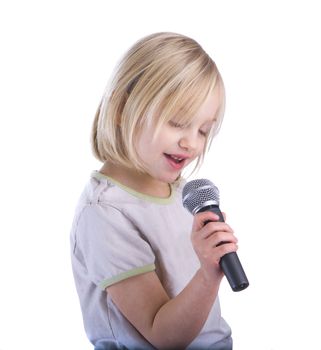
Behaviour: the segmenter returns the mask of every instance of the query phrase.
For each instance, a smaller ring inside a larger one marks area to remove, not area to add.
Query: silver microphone
[[[194,215],[200,212],[211,211],[219,216],[219,221],[224,222],[224,218],[219,207],[219,190],[210,180],[204,179],[199,179],[188,182],[183,188],[182,197],[183,205],[188,211]],[[233,291],[239,291],[243,290],[249,286],[249,283],[242,266],[235,251],[227,254],[221,258],[219,263]],[[209,222],[208,220],[205,224]]]

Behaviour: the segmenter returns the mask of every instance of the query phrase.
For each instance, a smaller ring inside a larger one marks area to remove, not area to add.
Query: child
[[[182,170],[195,160],[196,168],[201,164],[205,153],[222,120],[225,99],[223,82],[215,64],[198,43],[187,37],[172,33],[157,33],[144,38],[135,44],[127,53],[117,68],[109,90],[102,99],[93,124],[92,140],[94,155],[104,163],[99,172],[94,172],[80,200],[76,213],[71,235],[72,263],[77,290],[80,300],[86,332],[96,350],[109,349],[203,349],[232,350],[231,330],[221,316],[218,295],[219,288],[223,275],[218,263],[221,257],[227,253],[237,250],[236,239],[231,228],[211,212],[198,213],[194,218],[182,205],[181,193],[184,182],[181,176]]]

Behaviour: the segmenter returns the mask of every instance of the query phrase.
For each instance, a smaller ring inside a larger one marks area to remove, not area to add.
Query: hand
[[[211,212],[203,212],[195,215],[193,225],[191,238],[194,249],[201,263],[201,268],[207,278],[215,278],[222,277],[223,273],[220,268],[219,263],[221,257],[228,253],[237,251],[237,238],[234,236],[233,231],[229,225],[224,222],[219,222],[219,216]],[[226,215],[223,212],[224,220]],[[208,221],[212,221],[205,224]]]

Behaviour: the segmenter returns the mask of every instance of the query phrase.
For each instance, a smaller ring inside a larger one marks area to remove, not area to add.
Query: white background
[[[195,37],[215,60],[222,74],[227,89],[227,105],[224,123],[199,175],[215,181],[221,192],[221,205],[239,239],[239,255],[251,284],[247,290],[234,294],[225,281],[220,292],[223,314],[233,328],[235,350],[284,350],[321,349],[319,334],[320,321],[320,194],[320,111],[321,54],[320,49],[321,16],[318,1],[150,1],[43,1],[1,1],[0,10],[1,61],[0,70],[1,213],[0,234],[0,350],[30,349],[67,350],[92,349],[84,334],[80,310],[71,272],[69,253],[69,232],[76,201],[91,171],[101,166],[91,155],[89,139],[91,123],[99,101],[111,73],[120,56],[139,38],[156,31],[174,31]]]

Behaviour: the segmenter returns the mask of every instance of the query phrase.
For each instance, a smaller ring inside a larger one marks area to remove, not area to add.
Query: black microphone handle
[[[236,252],[228,253],[221,258],[219,264],[225,275],[231,287],[234,292],[241,291],[248,287],[249,283],[240,261]],[[220,217],[219,221],[224,223],[224,218],[220,209],[218,205],[211,205],[201,208],[197,213],[201,212],[210,211],[216,214]],[[205,222],[206,225],[209,221]]]

